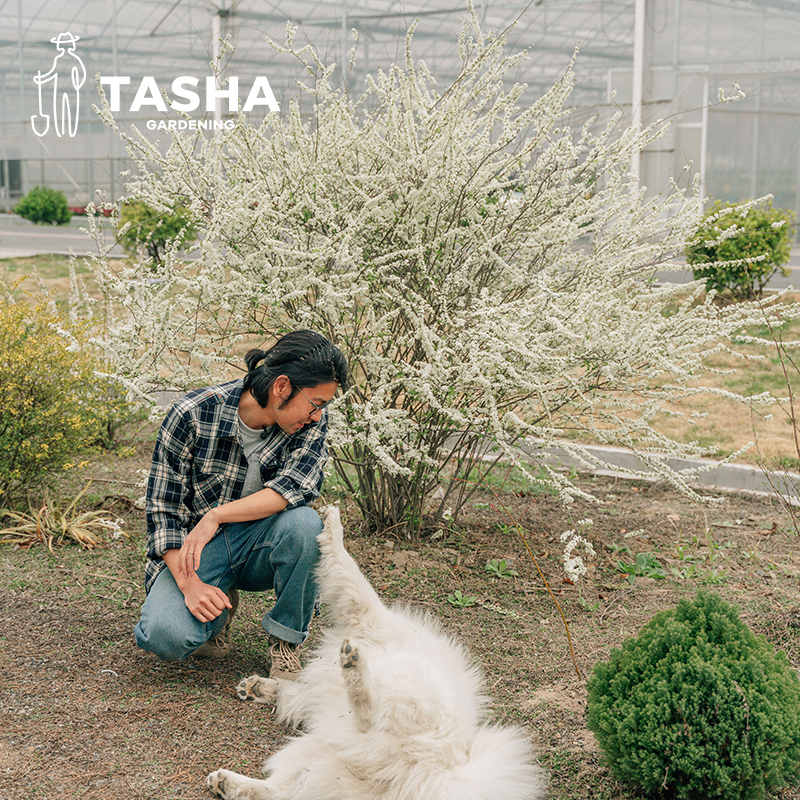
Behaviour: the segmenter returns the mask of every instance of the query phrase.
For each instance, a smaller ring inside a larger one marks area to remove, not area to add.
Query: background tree
[[[686,385],[702,371],[703,352],[749,319],[747,308],[719,310],[696,291],[653,284],[654,270],[682,252],[700,214],[696,185],[645,200],[628,173],[631,156],[658,136],[662,127],[620,130],[618,116],[602,127],[591,119],[574,128],[567,103],[574,78],[572,71],[529,108],[517,106],[521,88],[507,79],[526,55],[507,55],[505,38],[481,33],[474,18],[460,36],[463,70],[455,84],[441,89],[424,66],[411,59],[372,76],[358,99],[331,86],[331,67],[319,62],[313,47],[295,48],[291,26],[283,50],[296,56],[307,79],[288,108],[253,127],[243,117],[211,139],[176,132],[166,153],[142,135],[120,133],[139,167],[129,191],[156,208],[183,206],[201,234],[200,257],[188,268],[170,251],[158,269],[160,282],[129,280],[150,265],[115,274],[101,255],[96,266],[101,281],[124,311],[104,343],[122,381],[141,396],[162,384],[184,387],[230,375],[247,343],[268,341],[290,328],[309,327],[322,331],[344,350],[352,366],[355,383],[334,414],[332,437],[336,468],[372,526],[417,532],[428,493],[441,483],[434,515],[457,514],[485,454],[514,456],[516,443],[534,450],[578,429],[598,440],[637,448],[652,467],[684,487],[686,481],[650,454],[654,449],[691,456],[705,451],[697,444],[680,445],[655,432],[650,420],[668,401],[703,390]],[[543,479],[568,499],[578,491],[564,474],[545,465]],[[595,459],[577,444],[566,445],[589,464]],[[109,125],[116,125],[108,107],[100,111]]]
[[[119,220],[120,227],[119,242],[128,254],[135,255],[142,249],[151,259],[155,265],[161,264],[167,247],[173,244],[189,243],[196,240],[197,236],[193,225],[185,210],[179,206],[165,210],[157,211],[140,200],[127,200],[122,205]]]

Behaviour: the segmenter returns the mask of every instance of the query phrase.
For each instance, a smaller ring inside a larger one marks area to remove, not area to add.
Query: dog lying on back
[[[317,574],[322,602],[327,605],[332,620],[312,658],[295,682],[250,676],[237,686],[238,697],[276,706],[276,718],[303,731],[265,762],[266,780],[252,779],[220,768],[208,776],[208,785],[214,794],[227,800],[536,800],[544,795],[545,779],[534,758],[531,745],[520,731],[489,724],[484,717],[487,702],[480,673],[463,648],[442,632],[432,619],[416,611],[385,607],[344,547],[338,508],[327,506],[319,541],[321,556]]]

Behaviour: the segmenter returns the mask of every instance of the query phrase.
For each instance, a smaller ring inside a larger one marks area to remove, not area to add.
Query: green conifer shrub
[[[626,639],[621,648],[613,650],[608,662],[597,664],[588,683],[588,722],[616,779],[641,787],[648,795],[693,800],[733,800],[765,797],[765,793],[797,779],[800,765],[800,681],[783,652],[777,652],[763,637],[756,636],[718,595],[701,591],[693,601],[681,601],[677,608],[658,613],[635,638]]]

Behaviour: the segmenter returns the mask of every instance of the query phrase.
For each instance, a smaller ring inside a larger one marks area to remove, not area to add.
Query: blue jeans
[[[296,645],[306,638],[317,595],[314,571],[319,553],[316,539],[323,527],[318,513],[303,505],[257,521],[225,524],[203,550],[197,575],[204,582],[227,592],[233,587],[252,592],[275,590],[276,604],[262,619],[262,626],[269,634]],[[146,597],[139,622],[134,629],[137,645],[164,660],[171,661],[185,658],[221,631],[228,616],[227,610],[211,622],[205,623],[194,617],[185,605],[184,597],[168,568],[160,572]]]

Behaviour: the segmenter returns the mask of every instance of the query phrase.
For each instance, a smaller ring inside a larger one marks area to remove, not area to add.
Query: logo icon
[[[34,133],[41,137],[48,133],[52,116],[54,130],[58,136],[68,135],[72,138],[76,135],[79,117],[80,90],[86,79],[86,71],[83,63],[75,52],[75,46],[80,37],[65,32],[50,40],[56,47],[58,51],[50,70],[43,74],[40,70],[33,79],[38,88],[39,104],[39,115],[31,116],[31,122]],[[49,91],[52,87],[52,115],[44,112],[49,106]],[[44,130],[40,131],[37,127],[37,121],[43,121]]]

